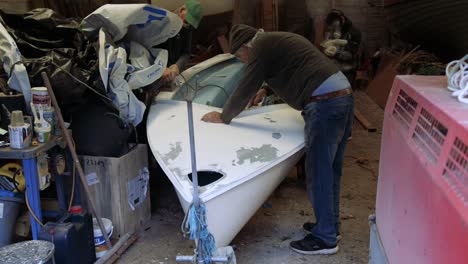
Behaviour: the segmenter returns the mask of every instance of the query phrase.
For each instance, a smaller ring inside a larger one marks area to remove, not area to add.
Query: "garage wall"
[[[319,36],[324,33],[320,30],[323,25],[323,20],[328,12],[333,8],[341,10],[350,18],[355,26],[361,30],[367,53],[371,53],[379,47],[388,43],[387,25],[382,0],[307,0],[307,4],[309,13],[315,21],[315,27],[317,32],[316,36]]]
[[[383,6],[389,4],[400,1],[401,0],[293,0],[278,0],[283,7],[287,2],[289,7],[280,11],[293,18],[286,21],[299,21],[293,13],[298,11],[299,7],[306,6],[307,13],[313,20],[315,30],[309,29],[315,33],[316,39],[315,44],[320,43],[320,36],[323,36],[323,20],[330,9],[335,8],[342,10],[362,32],[366,50],[371,53],[379,47],[389,42]],[[84,17],[102,5],[109,3],[117,4],[122,3],[151,3],[172,10],[184,2],[184,0],[59,0],[0,0],[0,8],[5,8],[10,11],[24,12],[37,7],[47,7],[55,10],[65,16],[74,17]],[[225,12],[233,8],[241,11],[239,12],[234,12],[233,23],[241,22],[255,26],[255,9],[260,0],[200,0],[202,4],[208,13],[217,13],[221,11]],[[298,27],[293,22],[291,25],[286,25],[286,29]],[[300,5],[291,5],[292,2],[301,2]]]
[[[379,2],[383,1],[355,0],[334,0],[332,5],[337,9],[342,10],[351,20],[355,26],[361,30],[366,49],[369,53],[374,51],[379,47],[388,43],[387,25],[383,5]]]
[[[392,32],[403,40],[416,45],[420,45],[422,49],[433,52],[446,62],[460,58],[466,54],[468,50],[468,19],[466,18],[468,7],[468,0],[413,0],[392,6],[386,9]]]

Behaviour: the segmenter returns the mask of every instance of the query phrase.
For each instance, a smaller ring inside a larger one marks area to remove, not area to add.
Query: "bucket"
[[[100,229],[97,221],[96,218],[93,218],[93,225],[94,241],[96,254],[96,258],[99,258],[105,255],[108,249],[103,235]],[[102,218],[102,221],[105,229],[109,238],[111,237],[113,232],[113,228],[111,220],[110,220],[106,218]]]
[[[3,191],[0,195],[0,247],[8,245],[12,242],[13,234],[14,236],[16,222],[19,212],[20,207],[23,203],[23,199],[15,197],[6,197],[3,193],[8,193]]]
[[[34,130],[37,136],[39,142],[44,143],[48,142],[50,137],[51,132],[51,128],[50,126],[44,127],[36,127],[38,126],[34,127]]]
[[[18,264],[22,263],[35,264],[51,264],[55,263],[54,258],[54,244],[48,241],[36,240],[26,241],[17,243],[0,248],[0,259],[2,264]]]
[[[13,126],[9,125],[8,128],[9,133],[10,147],[13,149],[22,149],[30,147],[32,136],[31,126],[28,124],[24,123],[23,125],[19,126]]]

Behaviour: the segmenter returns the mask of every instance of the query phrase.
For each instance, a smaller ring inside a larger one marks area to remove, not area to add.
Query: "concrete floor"
[[[301,228],[303,222],[314,220],[313,211],[309,202],[303,185],[296,176],[297,171],[293,170],[267,201],[250,220],[232,242],[238,263],[244,264],[255,263],[281,264],[318,263],[368,263],[369,233],[368,216],[374,212],[382,122],[383,118],[383,111],[366,95],[360,91],[355,94],[357,108],[378,128],[377,132],[371,133],[366,131],[356,122],[353,129],[353,138],[347,146],[342,182],[341,203],[342,233],[343,238],[339,244],[340,250],[337,254],[330,256],[306,256],[295,253],[289,249],[289,241],[304,237],[304,233]],[[149,229],[141,234],[139,239],[121,258],[118,263],[122,264],[151,263],[163,264],[174,263],[176,255],[193,255],[193,243],[182,235],[180,231],[180,225],[184,216],[173,187],[161,172],[154,172],[152,176],[154,180],[151,187],[153,213]]]

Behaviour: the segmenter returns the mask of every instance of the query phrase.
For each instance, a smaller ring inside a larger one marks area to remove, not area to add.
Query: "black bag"
[[[89,95],[94,96],[84,85],[70,77],[71,75],[98,91],[102,96],[106,95],[99,73],[98,61],[95,44],[87,41],[79,25],[80,21],[70,18],[66,18],[49,9],[39,8],[23,14],[8,14],[0,11],[1,22],[15,41],[24,59],[23,64],[26,66],[32,87],[44,85],[40,72],[46,72],[49,78],[58,101],[61,105],[63,110],[67,111],[73,105],[86,103]]]
[[[72,132],[76,148],[78,154],[83,155],[114,157],[119,157],[125,154],[129,151],[129,142],[134,130],[133,126],[124,122],[118,115],[118,113],[103,105],[92,104],[84,106],[72,115]]]

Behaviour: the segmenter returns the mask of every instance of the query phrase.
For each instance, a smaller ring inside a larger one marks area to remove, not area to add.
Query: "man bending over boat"
[[[169,39],[164,43],[156,47],[166,49],[167,49],[169,54],[168,62],[168,66],[165,70],[162,76],[162,80],[167,83],[169,83],[173,81],[177,75],[185,69],[190,58],[192,41],[192,36],[193,30],[198,28],[199,24],[203,17],[203,13],[202,8],[198,0],[186,0],[184,5],[183,5],[174,11],[183,21],[183,26],[177,35]]]
[[[303,228],[310,233],[301,240],[290,242],[291,249],[301,254],[333,254],[338,251],[337,238],[340,233],[339,203],[342,168],[345,147],[351,131],[353,115],[353,98],[350,85],[343,73],[338,70],[337,66],[302,36],[285,32],[265,32],[240,23],[231,29],[231,52],[247,65],[244,76],[238,87],[230,97],[224,107],[222,113],[216,111],[205,114],[202,119],[207,122],[228,124],[250,104],[259,102],[267,92],[263,89],[259,89],[264,81],[268,84],[272,91],[292,107],[301,111],[305,121],[306,171],[307,194],[314,208],[317,223],[304,223]]]

